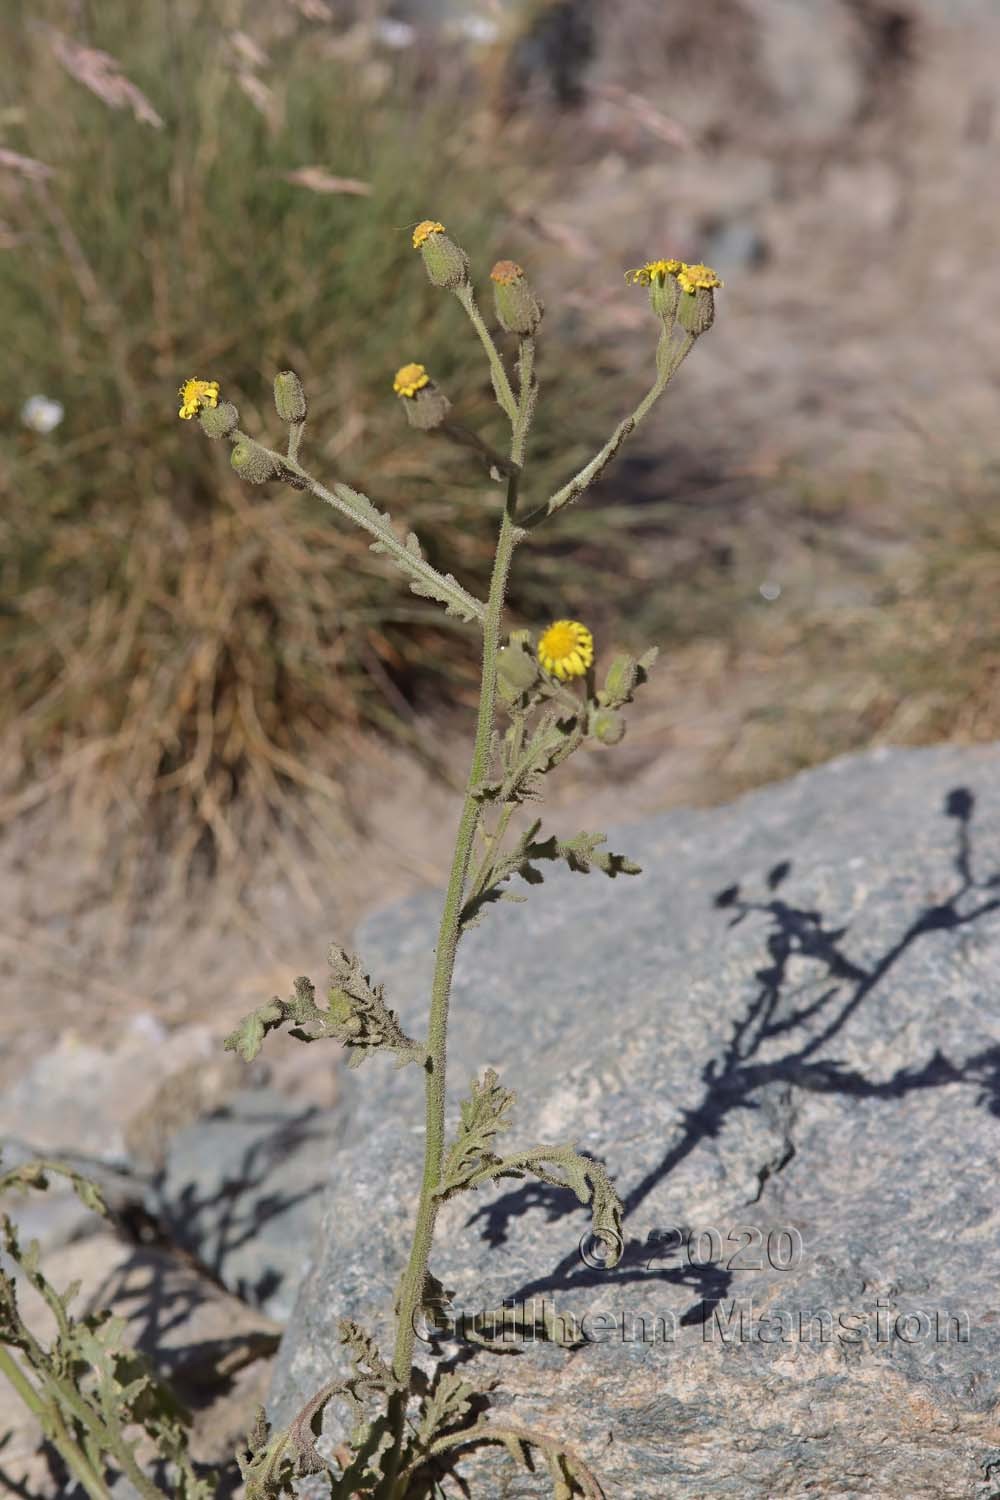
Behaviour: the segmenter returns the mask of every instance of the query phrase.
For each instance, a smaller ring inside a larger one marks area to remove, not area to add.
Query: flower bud
[[[450,401],[431,379],[423,365],[412,363],[399,368],[394,378],[393,389],[402,402],[408,422],[415,428],[426,431],[436,428],[443,422],[451,407]]]
[[[512,643],[500,650],[497,660],[498,690],[506,702],[512,702],[530,689],[538,681],[538,666],[521,644]]]
[[[693,292],[680,292],[677,307],[677,324],[688,333],[698,336],[707,331],[714,323],[714,297],[711,289],[699,288]]]
[[[723,285],[714,270],[703,264],[684,264],[676,275],[680,293],[677,315],[678,324],[688,332],[697,336],[709,329],[714,321],[714,289]]]
[[[614,745],[619,743],[624,736],[626,727],[624,717],[616,711],[608,708],[600,708],[593,717],[591,725],[591,733],[602,743],[606,745]]]
[[[428,220],[420,223],[413,232],[412,241],[414,247],[420,250],[428,276],[432,284],[450,290],[454,290],[467,284],[469,262],[466,253],[452,241],[445,232],[443,224]]]
[[[284,371],[276,375],[274,382],[274,399],[277,412],[281,420],[287,423],[299,423],[305,420],[307,412],[307,402],[301,382],[293,371]]]
[[[238,474],[250,483],[259,484],[278,476],[279,470],[278,465],[270,452],[254,441],[244,436],[235,443],[231,455],[231,465]]]
[[[543,314],[543,306],[535,296],[520,266],[511,260],[501,260],[494,265],[490,273],[494,286],[494,295],[496,314],[502,328],[507,332],[527,338],[536,332]]]
[[[637,682],[637,665],[633,658],[627,655],[615,657],[608,670],[602,694],[602,701],[612,705],[618,705],[627,701]]]
[[[649,284],[649,296],[651,308],[668,327],[674,323],[677,312],[680,295],[679,286],[674,276],[669,275],[662,279],[654,279]]]
[[[676,259],[659,259],[645,263],[642,267],[626,272],[627,283],[648,286],[651,309],[661,318],[669,331],[675,318],[679,296],[678,275],[682,271],[684,263]]]
[[[419,430],[428,431],[440,426],[446,417],[451,407],[450,401],[439,388],[432,383],[419,391],[413,399],[404,400],[404,408],[407,419],[411,426]]]
[[[226,402],[214,407],[203,408],[200,413],[200,425],[209,438],[218,439],[227,437],[238,427],[239,413],[234,404]]]

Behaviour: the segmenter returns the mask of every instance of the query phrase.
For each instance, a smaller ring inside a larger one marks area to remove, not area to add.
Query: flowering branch
[[[591,460],[543,505],[526,515],[520,522],[523,535],[534,529],[544,521],[582,495],[601,475],[654,404],[665,391],[670,381],[694,346],[696,335],[688,333],[678,346],[672,343],[668,331],[663,331],[657,353],[658,375],[652,386],[632,413],[620,422],[606,443]]]

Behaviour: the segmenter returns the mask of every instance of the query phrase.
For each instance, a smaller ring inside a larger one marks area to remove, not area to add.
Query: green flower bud
[[[289,423],[298,423],[304,421],[307,413],[307,402],[301,382],[293,371],[284,371],[276,375],[274,382],[274,396],[277,412],[282,421]]]
[[[237,408],[231,403],[226,402],[214,407],[206,407],[201,410],[199,418],[202,429],[209,438],[220,439],[228,436],[238,427],[239,415]]]
[[[681,327],[696,336],[708,330],[714,321],[714,289],[724,285],[711,267],[700,263],[694,264],[685,263],[677,274],[680,295],[678,307],[678,321]]]
[[[467,284],[469,263],[467,255],[447,236],[441,223],[427,220],[418,225],[413,234],[413,246],[420,250],[428,276],[432,284],[453,291]]]
[[[709,329],[714,319],[714,289],[724,285],[712,268],[700,263],[690,264],[674,259],[658,259],[626,273],[627,282],[648,286],[651,305],[669,332],[675,317],[684,330],[697,336]]]
[[[497,661],[498,690],[505,701],[512,702],[535,685],[538,679],[538,667],[534,659],[529,655],[522,645],[513,643],[499,650]]]
[[[672,326],[676,313],[679,295],[677,276],[685,263],[676,259],[657,259],[626,273],[627,283],[648,286],[650,307],[664,323],[668,330]]]
[[[238,474],[250,483],[259,484],[278,476],[279,467],[271,453],[253,440],[243,436],[233,447],[231,455],[231,465]]]
[[[677,322],[685,331],[697,336],[707,331],[714,323],[714,295],[711,288],[700,287],[692,292],[681,291],[678,298],[677,311]]]
[[[626,654],[615,658],[608,669],[602,695],[603,702],[613,705],[618,705],[627,701],[637,682],[637,664],[633,658]]]
[[[672,325],[676,317],[680,295],[679,285],[674,276],[668,275],[663,278],[654,278],[649,283],[649,296],[651,308],[668,327]]]
[[[543,306],[535,296],[520,266],[511,260],[500,260],[494,266],[490,274],[494,285],[494,297],[497,317],[503,330],[523,337],[532,336],[538,328],[544,311]]]
[[[592,717],[591,732],[601,743],[608,745],[618,744],[624,736],[626,727],[624,717],[614,709],[602,708]]]

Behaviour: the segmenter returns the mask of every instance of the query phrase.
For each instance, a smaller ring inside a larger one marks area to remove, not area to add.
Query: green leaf
[[[365,529],[375,534],[376,540],[371,543],[371,551],[388,554],[411,577],[410,590],[420,596],[432,598],[445,605],[447,613],[467,621],[484,621],[485,609],[481,601],[468,594],[451,574],[441,574],[426,561],[418,539],[412,531],[408,533],[405,542],[401,542],[392,530],[391,518],[388,512],[380,512],[368,497],[339,482],[333,486],[333,496]]]
[[[501,888],[515,874],[529,884],[541,884],[544,877],[534,862],[539,860],[564,861],[570,869],[578,873],[588,873],[594,868],[613,878],[620,874],[640,874],[642,868],[626,857],[600,849],[606,838],[604,833],[581,833],[568,840],[559,840],[554,835],[540,841],[536,837],[542,823],[537,819],[519,837],[511,849],[497,852],[489,863],[477,887],[463,905],[461,918],[464,929],[476,926],[484,905],[504,899],[518,899]]]
[[[434,1439],[445,1432],[462,1425],[471,1412],[473,1400],[477,1394],[475,1388],[455,1372],[439,1370],[433,1385],[424,1400],[417,1437],[418,1445],[426,1451]]]
[[[463,1329],[471,1340],[499,1353],[509,1353],[515,1340],[536,1342],[545,1341],[564,1348],[576,1348],[586,1341],[581,1334],[575,1335],[569,1331],[576,1320],[564,1318],[552,1303],[545,1299],[532,1299],[517,1305],[505,1305],[464,1320]]]
[[[371,1052],[384,1048],[396,1053],[399,1066],[411,1061],[423,1061],[426,1052],[404,1033],[394,1012],[385,1004],[381,985],[373,987],[358,958],[334,946],[330,950],[332,979],[326,1008],[317,1004],[315,987],[307,977],[296,978],[290,1000],[274,999],[246,1017],[224,1043],[227,1049],[239,1052],[248,1062],[256,1056],[267,1033],[291,1021],[290,1035],[306,1043],[331,1037],[351,1049],[350,1066],[356,1066]]]
[[[384,1049],[396,1052],[400,1065],[412,1061],[423,1062],[426,1052],[404,1032],[394,1011],[386,1005],[382,985],[373,986],[358,957],[332,944],[328,956],[332,980],[329,992],[329,1009],[324,1019],[331,1032],[353,1051],[351,1066],[358,1066],[365,1056],[377,1050]]]
[[[487,1182],[509,1178],[518,1179],[530,1174],[554,1186],[572,1189],[581,1203],[590,1203],[593,1232],[610,1251],[605,1264],[611,1268],[620,1258],[624,1243],[622,1232],[622,1205],[603,1165],[570,1146],[540,1145],[501,1158],[491,1149],[496,1135],[509,1127],[507,1112],[515,1096],[500,1087],[494,1070],[487,1070],[482,1084],[474,1084],[471,1098],[462,1104],[463,1124],[446,1158],[437,1196],[445,1199],[462,1190],[475,1189]]]
[[[582,873],[588,873],[595,868],[613,878],[619,874],[640,874],[642,868],[624,856],[601,850],[599,846],[605,842],[607,836],[602,833],[589,833],[583,832],[571,839],[556,842],[556,857],[562,858],[572,870]]]
[[[109,1217],[109,1210],[98,1185],[91,1180],[77,1173],[71,1173],[72,1188],[83,1205],[91,1211],[105,1217]]]
[[[252,1062],[259,1052],[267,1034],[281,1025],[285,1017],[283,1003],[276,997],[248,1015],[224,1041],[224,1049],[236,1052],[248,1063]]]
[[[492,1149],[496,1136],[510,1128],[509,1112],[515,1100],[514,1093],[500,1085],[498,1073],[488,1067],[481,1082],[473,1079],[470,1094],[460,1105],[461,1123],[455,1140],[446,1155],[436,1196],[444,1199],[470,1185],[473,1178],[484,1172],[498,1159]]]

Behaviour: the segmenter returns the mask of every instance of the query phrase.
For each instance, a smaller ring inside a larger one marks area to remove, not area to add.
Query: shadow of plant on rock
[[[324,1184],[324,1160],[317,1153],[313,1180],[285,1187],[284,1163],[309,1161],[308,1144],[330,1140],[330,1128],[321,1111],[311,1107],[292,1115],[262,1105],[258,1110],[240,1112],[238,1124],[251,1137],[212,1187],[190,1179],[180,1187],[165,1184],[166,1173],[159,1172],[155,1185],[164,1204],[164,1226],[172,1241],[196,1256],[204,1269],[237,1296],[254,1306],[261,1306],[283,1285],[283,1273],[271,1264],[251,1281],[234,1272],[232,1257],[246,1246],[261,1246],[263,1230],[288,1215],[295,1207],[320,1193]],[[227,1107],[210,1116],[210,1121],[221,1122],[236,1118]],[[207,1150],[213,1149],[210,1135],[204,1143]]]
[[[828,1049],[851,1019],[917,943],[933,942],[935,934],[969,927],[1000,910],[1000,870],[978,877],[975,873],[972,828],[976,798],[966,787],[956,787],[944,798],[943,815],[954,822],[953,886],[936,903],[921,907],[889,946],[865,964],[847,952],[849,927],[828,922],[822,911],[797,905],[777,894],[793,871],[789,858],[775,863],[765,878],[766,895],[754,898],[735,883],[715,896],[714,907],[731,915],[731,928],[755,914],[767,919],[767,962],[755,972],[756,987],[723,1050],[703,1065],[701,1099],[682,1113],[680,1134],[652,1169],[622,1194],[625,1226],[642,1203],[703,1141],[718,1138],[733,1111],[773,1108],[790,1113],[793,1090],[844,1095],[863,1100],[898,1100],[916,1091],[963,1083],[980,1089],[975,1101],[1000,1119],[1000,1046],[989,1046],[955,1062],[937,1048],[924,1060],[902,1066],[883,1079],[874,1078],[842,1061]],[[587,1264],[576,1249],[549,1272],[518,1288],[507,1301],[517,1302],[551,1292],[605,1284],[610,1275],[619,1283],[669,1282],[691,1286],[700,1300],[679,1319],[684,1325],[702,1322],[708,1303],[726,1295],[731,1275],[720,1265],[653,1265],[671,1251],[653,1235],[644,1242],[627,1236],[621,1259],[613,1271]],[[572,1192],[540,1191],[534,1186],[508,1192],[469,1219],[484,1221],[482,1236],[495,1246],[506,1240],[509,1221],[542,1204],[552,1221],[580,1210]],[[820,967],[820,993],[805,999],[790,970],[802,958]],[[783,1152],[759,1171],[758,1199],[767,1179],[791,1161],[796,1150],[790,1136]],[[787,1037],[790,1047],[778,1057],[761,1057],[766,1045]],[[679,1249],[687,1229],[675,1230]]]

